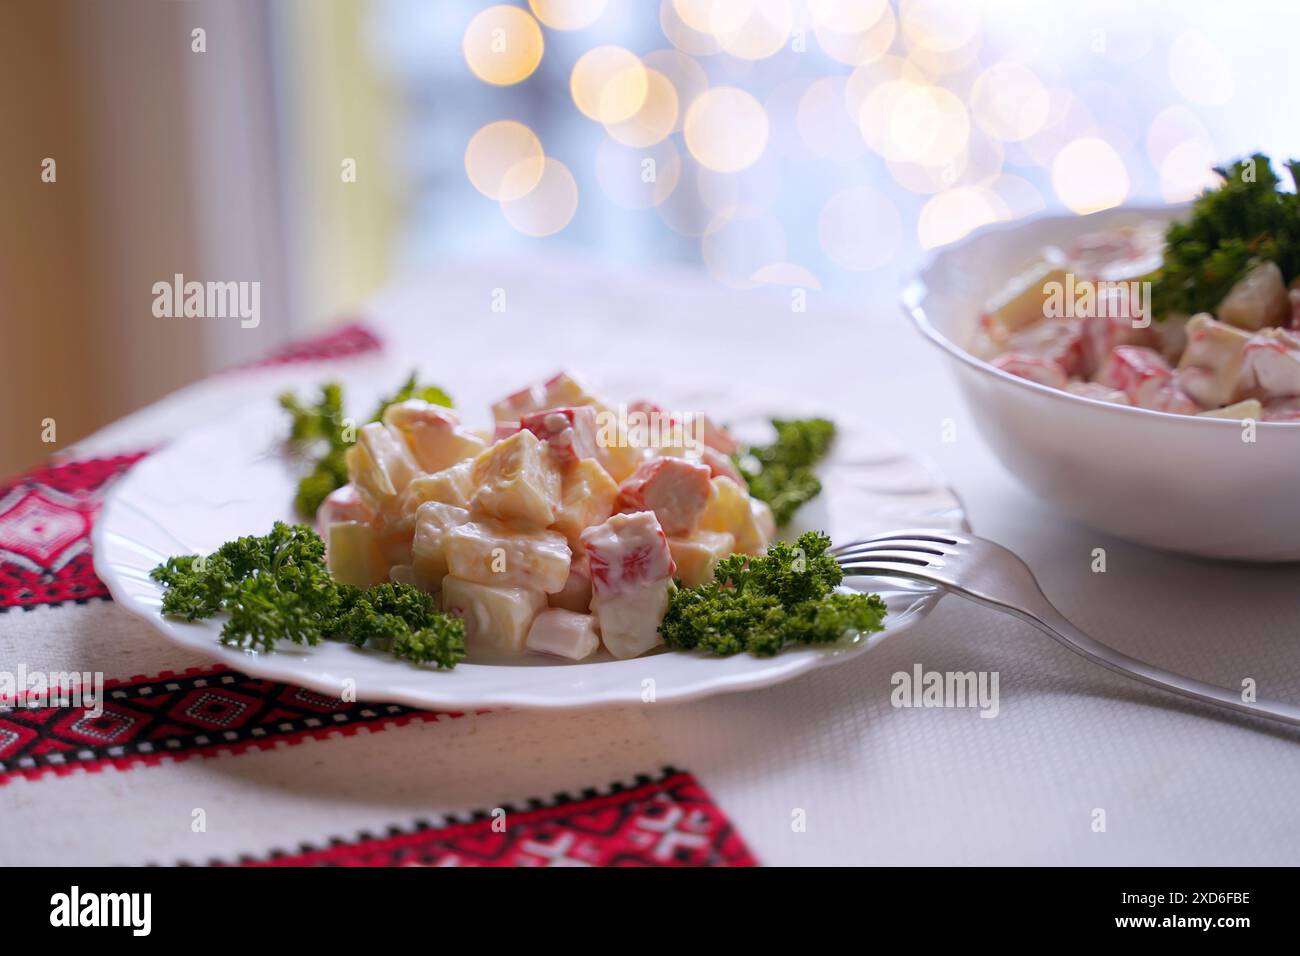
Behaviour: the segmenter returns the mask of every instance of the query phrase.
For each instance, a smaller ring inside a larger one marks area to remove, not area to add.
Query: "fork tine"
[[[876,561],[846,564],[839,566],[846,576],[891,577],[913,578],[937,584],[933,573],[935,569],[925,563],[908,561]]]
[[[939,556],[957,554],[957,548],[925,539],[887,539],[874,542],[863,542],[846,545],[843,550],[833,555],[838,561],[862,556],[869,556],[881,550],[894,549]]]
[[[968,543],[966,539],[956,533],[941,529],[900,529],[882,533],[829,548],[828,553],[837,554],[868,543],[901,539],[908,539],[912,541],[923,541],[951,546]]]

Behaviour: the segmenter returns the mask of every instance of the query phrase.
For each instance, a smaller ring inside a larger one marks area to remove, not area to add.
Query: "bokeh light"
[[[702,261],[712,276],[725,286],[735,289],[753,288],[758,283],[753,277],[764,265],[787,258],[787,241],[781,222],[770,212],[757,206],[741,205],[725,209],[716,216],[700,241]]]
[[[692,27],[684,21],[679,14],[673,0],[661,0],[660,11],[660,26],[665,36],[674,47],[691,56],[710,56],[721,52],[721,44],[706,28],[699,30]]]
[[[676,49],[660,49],[644,55],[641,59],[646,69],[659,72],[673,84],[678,104],[678,114],[672,132],[681,130],[685,114],[696,98],[708,88],[709,82],[707,73],[698,61]]]
[[[671,133],[678,124],[679,110],[678,98],[675,86],[665,75],[655,70],[647,69],[645,73],[646,81],[646,93],[640,108],[630,117],[620,122],[605,124],[606,130],[614,139],[628,146],[644,148],[662,141]]]
[[[631,118],[640,110],[646,99],[649,86],[647,71],[638,57],[623,47],[612,45],[595,47],[581,56],[575,64],[570,77],[570,87],[573,100],[581,112],[589,118],[605,124],[619,123]]]
[[[897,159],[937,166],[952,162],[965,148],[969,135],[969,117],[965,106],[955,94],[943,87],[906,84],[889,111],[888,134]]]
[[[473,18],[466,29],[462,44],[465,60],[473,74],[484,82],[500,86],[516,84],[533,74],[542,59],[544,48],[542,32],[536,20],[520,8],[503,5],[495,5],[484,10]]]
[[[770,262],[754,272],[749,278],[755,285],[773,285],[808,289],[820,291],[822,287],[820,280],[807,268],[794,262]]]
[[[541,178],[533,188],[516,199],[502,201],[500,205],[505,218],[518,231],[528,236],[543,237],[555,234],[567,226],[576,212],[579,197],[577,183],[568,168],[558,160],[546,157]],[[507,174],[503,190],[510,195],[519,195],[518,183],[512,181],[530,175],[527,169],[516,166]]]
[[[471,138],[466,148],[464,159],[465,169],[471,184],[482,194],[496,201],[520,199],[536,187],[543,175],[545,158],[540,140],[528,126],[515,121],[498,121],[484,125]]]
[[[738,26],[730,26],[734,18],[730,13],[718,14],[719,9],[727,8],[728,4],[714,4],[715,17],[724,25],[714,27],[713,32],[725,52],[743,60],[759,60],[771,57],[782,50],[790,36],[794,21],[794,13],[790,0],[742,0],[737,6],[748,7],[748,14]]]
[[[529,5],[534,15],[546,26],[558,30],[575,30],[584,28],[595,22],[605,11],[608,0],[529,0]]]
[[[845,77],[836,76],[821,78],[809,85],[799,100],[796,116],[796,123],[801,140],[813,154],[832,160],[849,161],[861,157],[866,151],[867,147],[848,108]]]
[[[935,248],[961,239],[976,228],[1007,218],[1010,212],[996,193],[987,188],[963,186],[947,190],[932,196],[922,209],[918,221],[918,238],[923,249]]]
[[[876,20],[863,30],[852,32],[841,32],[830,26],[830,22],[858,22],[837,17],[828,18],[828,22],[817,22],[814,31],[818,44],[827,55],[841,63],[852,66],[857,66],[872,62],[886,53],[893,43],[897,32],[897,21],[891,9],[885,6]]]
[[[746,168],[758,160],[766,146],[769,133],[769,122],[763,106],[749,93],[736,87],[716,87],[700,95],[691,106],[685,118],[683,132],[687,147],[693,157],[706,167],[722,172],[735,172]]]
[[[813,20],[816,25],[843,35],[859,34],[871,28],[888,10],[888,3],[884,0],[807,0],[806,5]]]
[[[901,31],[909,44],[918,48],[938,53],[957,51],[973,41],[980,27],[980,5],[972,2],[953,3],[948,0],[902,0],[899,9]]]
[[[1034,72],[1022,64],[1013,62],[1002,62],[993,65],[981,73],[973,86],[971,98],[971,109],[977,122],[990,133],[1004,142],[1014,142],[1026,139],[1042,129],[1047,122],[1051,103],[1047,90]]]
[[[1070,142],[1057,155],[1052,165],[1051,176],[1053,187],[1058,197],[1065,206],[1076,213],[1085,214],[1120,205],[1128,196],[1129,176],[1122,159],[1111,145],[1105,141],[1094,137],[1084,137]]]

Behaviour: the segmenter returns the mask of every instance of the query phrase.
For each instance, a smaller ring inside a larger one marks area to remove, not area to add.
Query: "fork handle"
[[[1279,721],[1300,727],[1300,708],[1286,703],[1270,700],[1244,701],[1239,694],[1219,686],[1165,670],[1123,653],[1089,636],[1071,623],[1044,596],[1034,612],[1004,604],[964,591],[957,592],[976,602],[1013,615],[1031,624],[1068,649],[1091,661],[1116,673],[1137,679],[1151,686],[1188,698],[1229,709],[1251,716]]]

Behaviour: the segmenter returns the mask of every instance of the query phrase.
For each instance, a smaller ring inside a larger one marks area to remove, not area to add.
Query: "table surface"
[[[696,775],[730,817],[760,861],[770,864],[1292,864],[1300,862],[1300,832],[1293,800],[1300,782],[1295,733],[1199,709],[1090,665],[1018,621],[949,596],[922,624],[860,657],[774,688],[591,718],[537,717],[534,735],[570,749],[578,728],[612,740],[625,732]],[[1238,566],[1152,552],[1068,522],[1023,489],[983,444],[937,352],[914,331],[892,300],[849,306],[808,293],[806,313],[794,311],[786,290],[734,292],[688,272],[655,266],[655,278],[598,270],[576,258],[553,256],[522,261],[461,263],[399,282],[365,313],[399,364],[417,365],[439,381],[484,375],[508,385],[566,367],[670,401],[714,390],[743,390],[774,411],[789,405],[881,427],[936,464],[965,503],[973,530],[1015,550],[1032,566],[1050,598],[1081,628],[1139,658],[1233,688],[1252,677],[1261,695],[1300,701],[1300,594],[1296,566]],[[928,671],[989,671],[999,675],[1000,708],[992,720],[973,709],[893,707],[891,675],[919,666]],[[222,413],[206,383],[114,425],[75,450],[98,453],[160,440],[197,417]],[[384,820],[402,800],[388,798],[362,815]],[[1106,572],[1093,572],[1093,550],[1106,549]],[[1134,489],[1159,507],[1161,489]],[[283,375],[249,394],[281,387]]]

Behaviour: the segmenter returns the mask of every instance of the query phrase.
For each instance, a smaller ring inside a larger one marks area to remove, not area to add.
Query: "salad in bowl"
[[[1189,223],[1138,222],[1085,233],[1063,246],[1045,245],[1034,262],[987,303],[969,346],[972,353],[1008,373],[1079,396],[1167,413],[1274,422],[1300,422],[1300,209],[1294,192],[1284,192],[1264,157],[1255,157],[1221,171],[1223,186],[1200,199]]]

